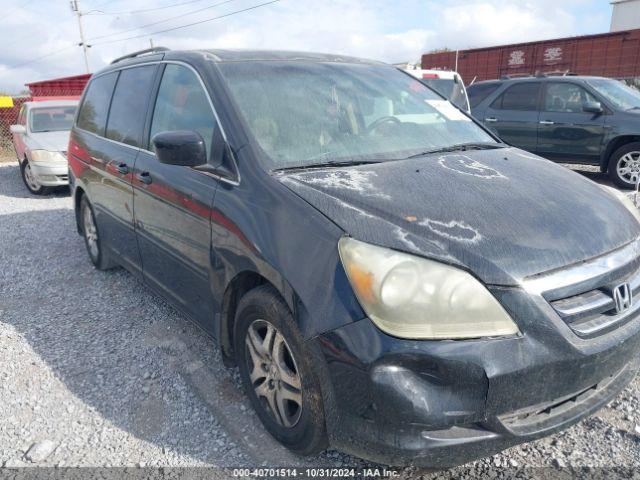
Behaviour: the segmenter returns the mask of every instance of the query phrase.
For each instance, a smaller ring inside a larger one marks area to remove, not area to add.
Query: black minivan
[[[99,270],[122,265],[219,341],[227,363],[239,366],[246,392],[268,432],[290,449],[305,455],[331,446],[377,462],[443,467],[461,463],[563,429],[597,410],[621,391],[637,372],[640,347],[640,215],[630,199],[557,165],[501,143],[467,115],[414,78],[385,64],[342,56],[289,52],[156,49],[123,57],[93,76],[86,88],[70,138],[69,154],[78,231],[83,235],[91,261]]]

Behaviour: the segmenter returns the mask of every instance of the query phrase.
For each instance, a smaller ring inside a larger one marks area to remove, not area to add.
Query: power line
[[[234,15],[259,8],[265,6],[279,2],[281,0],[271,0],[271,1],[263,3],[215,17],[210,18],[187,24],[159,31],[137,35],[121,39],[116,39],[98,43],[95,45],[100,45],[114,43],[143,37],[176,30],[209,22]],[[76,48],[77,44],[72,44],[68,46],[42,55],[27,61],[7,67],[4,72],[22,67],[59,54],[67,51]]]
[[[147,24],[124,30],[117,32],[94,37],[89,39],[90,42],[100,39],[105,38],[121,35],[130,32],[143,29],[147,27],[156,25],[167,22],[209,9],[219,6],[235,1],[236,0],[226,0],[221,2],[198,9],[165,19]]]
[[[99,8],[109,3],[114,3],[113,0],[106,0],[92,7],[90,7],[94,9]],[[119,3],[117,0],[115,3]]]
[[[59,54],[60,53],[65,52],[77,46],[79,44],[74,44],[67,47],[53,51],[47,53],[27,61],[7,67],[4,71],[5,72],[13,69],[17,69],[22,67]],[[89,74],[89,69],[86,48],[88,47],[82,39],[80,45],[84,47],[85,65],[86,69]],[[73,11],[76,12],[74,9],[74,4],[76,9],[78,8],[77,4],[77,0],[71,2]],[[15,41],[5,45],[5,47],[10,46],[18,42]],[[23,7],[27,4],[33,0],[25,2],[22,6]],[[82,38],[82,28],[80,24],[81,34],[81,40]]]
[[[201,2],[206,0],[190,0],[185,2],[174,4],[157,7],[151,8],[128,11],[110,12],[101,12],[89,13],[89,15],[130,15],[134,14],[150,12],[160,10],[176,7]]]
[[[183,25],[149,33],[145,33],[120,39],[109,40],[103,42],[99,42],[93,45],[102,45],[120,42],[123,41],[130,40],[157,34],[164,33],[201,24],[228,17],[237,14],[256,9],[265,6],[279,2],[281,0],[271,0],[271,1],[263,3],[257,5],[218,16]]]
[[[8,67],[5,71],[19,68],[41,60],[58,54],[67,51],[76,47],[76,45],[74,44],[65,48],[56,50],[57,51],[50,52],[42,55],[33,59]]]

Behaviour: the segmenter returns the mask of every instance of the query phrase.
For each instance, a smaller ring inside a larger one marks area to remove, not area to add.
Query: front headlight
[[[640,210],[636,206],[631,198],[624,193],[614,188],[605,185],[601,185],[601,187],[614,196],[629,210],[638,222],[640,222]]]
[[[65,157],[62,153],[58,152],[43,150],[31,150],[31,159],[36,162],[49,163],[59,163],[67,161]]]
[[[339,242],[339,252],[348,277],[356,295],[366,313],[379,328],[390,335],[410,339],[456,339],[519,334],[518,328],[499,303],[481,283],[465,271],[437,262],[344,237]]]

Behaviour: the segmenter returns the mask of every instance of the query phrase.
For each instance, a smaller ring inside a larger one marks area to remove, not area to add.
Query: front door
[[[580,161],[587,163],[599,163],[604,134],[605,115],[584,112],[583,107],[588,102],[593,103],[597,102],[596,98],[588,92],[580,85],[568,82],[556,82],[550,81],[546,85],[538,129],[538,154],[555,160]]]
[[[209,278],[211,237],[211,213],[217,182],[215,178],[189,167],[161,164],[153,152],[152,138],[156,133],[168,131],[187,130],[199,132],[205,140],[208,156],[211,151],[211,144],[217,124],[209,99],[196,73],[188,67],[178,64],[167,64],[162,75],[149,128],[149,151],[142,151],[136,162],[135,174],[133,179],[136,232],[143,265],[143,275],[150,285],[171,299],[184,311],[202,323],[205,328],[212,327],[211,319],[214,312]]]
[[[538,119],[539,113],[538,107],[541,83],[537,81],[514,83],[509,87],[486,109],[483,124],[494,132],[505,142],[516,147],[532,152],[536,152]]]

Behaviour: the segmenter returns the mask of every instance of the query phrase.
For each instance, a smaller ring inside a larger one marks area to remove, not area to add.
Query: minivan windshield
[[[302,167],[321,164],[396,160],[419,154],[466,144],[498,144],[492,137],[448,101],[444,100],[417,80],[389,66],[351,63],[288,61],[224,62],[220,67],[233,97],[241,112],[251,133],[268,157],[269,167],[275,169]]]
[[[77,106],[61,106],[59,107],[44,107],[31,109],[29,118],[31,132],[35,133],[46,132],[71,130]]]
[[[640,91],[634,88],[632,88],[617,80],[605,79],[595,79],[587,81],[591,86],[615,107],[622,110],[640,109]]]

